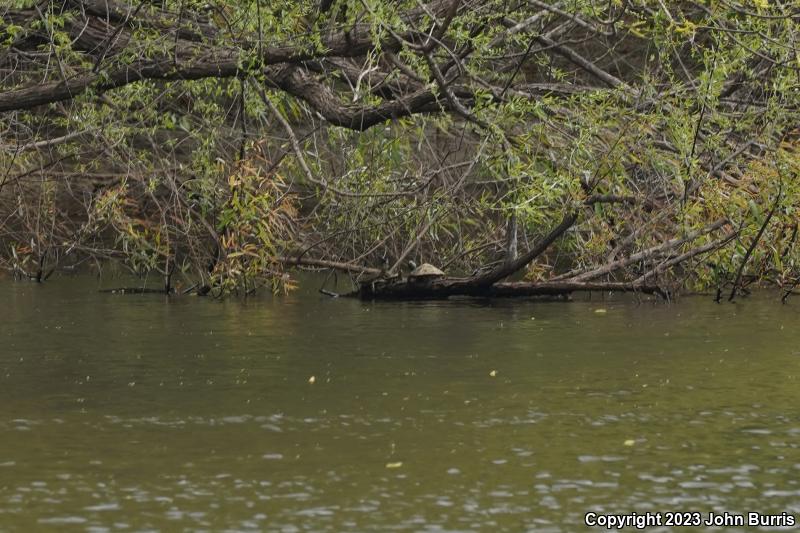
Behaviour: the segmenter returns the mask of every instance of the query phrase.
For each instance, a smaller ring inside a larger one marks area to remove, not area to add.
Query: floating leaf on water
[[[313,375],[309,377],[308,382],[310,384],[314,384],[316,380],[315,375],[314,377]]]
[[[624,441],[624,445],[627,446],[634,446],[635,444],[635,440],[633,439],[629,439]]]
[[[399,462],[392,462],[386,463],[385,467],[388,469],[394,469],[399,468],[403,466],[403,462],[397,461]]]
[[[607,312],[607,310],[603,308],[599,308],[594,310],[594,312],[597,314],[606,314]]]
[[[496,377],[497,373],[497,371],[495,370],[493,370],[489,373],[490,377]]]

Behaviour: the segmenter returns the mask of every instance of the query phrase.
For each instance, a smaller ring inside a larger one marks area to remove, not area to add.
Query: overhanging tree
[[[653,290],[666,284],[721,285],[731,281],[781,186],[784,194],[750,263],[751,277],[793,283],[796,228],[795,141],[798,95],[797,9],[792,2],[502,1],[377,2],[372,0],[315,2],[19,0],[0,12],[0,128],[0,207],[5,263],[18,274],[42,279],[58,267],[98,258],[117,258],[138,273],[159,271],[170,285],[175,272],[191,286],[248,291],[265,280],[281,286],[287,263],[334,267],[353,272],[367,296],[536,293],[535,287],[502,282],[522,274],[546,292],[590,289]],[[459,275],[422,286],[405,284],[397,275],[410,258],[434,262]]]

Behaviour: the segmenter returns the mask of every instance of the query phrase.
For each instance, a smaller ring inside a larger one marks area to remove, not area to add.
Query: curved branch
[[[478,286],[489,286],[513,274],[526,266],[545,251],[549,246],[572,226],[578,220],[578,214],[575,210],[565,215],[559,224],[548,233],[548,235],[534,246],[515,260],[501,263],[499,266],[485,274],[478,276],[467,281],[471,284]]]

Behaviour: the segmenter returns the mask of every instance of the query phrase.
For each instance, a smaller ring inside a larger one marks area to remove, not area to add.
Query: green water
[[[0,281],[0,531],[369,531],[582,531],[585,512],[667,511],[800,513],[800,359],[798,301],[785,306],[766,296],[718,306],[706,298],[686,298],[675,304],[587,301],[542,304],[533,301],[380,303],[328,299],[310,291],[248,301],[99,294],[94,280],[62,279],[41,286]]]

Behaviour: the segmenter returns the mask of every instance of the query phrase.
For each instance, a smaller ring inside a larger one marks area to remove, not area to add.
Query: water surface
[[[707,298],[687,298],[674,305],[602,300],[549,303],[520,300],[377,303],[330,299],[309,291],[245,301],[100,294],[95,280],[62,278],[41,286],[0,281],[0,531],[249,531],[354,531],[377,530],[420,531],[582,531],[584,512],[667,511],[800,513],[800,352],[797,305],[763,297],[718,306]]]

